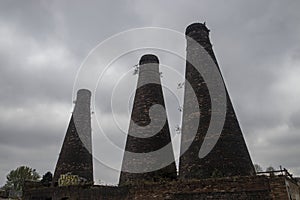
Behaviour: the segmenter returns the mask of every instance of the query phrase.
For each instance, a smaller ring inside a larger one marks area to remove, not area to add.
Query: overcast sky
[[[101,42],[113,35],[126,30],[141,27],[159,27],[171,29],[184,33],[186,26],[194,22],[205,22],[211,31],[210,38],[244,135],[252,160],[265,168],[271,165],[275,168],[286,167],[291,173],[300,176],[300,102],[300,13],[300,1],[295,0],[253,1],[227,0],[212,1],[184,0],[145,1],[141,0],[104,1],[28,1],[0,0],[0,179],[0,185],[4,185],[6,173],[22,164],[36,169],[41,175],[48,171],[53,172],[73,108],[73,87],[80,65],[92,49]],[[125,145],[125,135],[106,126],[106,139],[96,130],[96,121],[105,121],[110,113],[105,98],[110,98],[108,86],[113,86],[114,77],[131,70],[143,53],[157,53],[161,60],[170,63],[176,61],[163,52],[142,51],[131,53],[118,59],[107,73],[97,92],[95,101],[98,106],[92,118],[95,155],[95,180],[111,184],[118,183],[118,171],[114,170],[120,168],[123,152],[115,150],[111,143],[121,148]],[[175,108],[181,105],[180,92],[174,96],[168,89],[164,89],[173,140],[176,152],[178,152],[178,134],[174,130],[180,119],[180,112]],[[125,104],[116,108],[125,131],[132,102],[132,93],[131,98],[124,100]],[[173,74],[165,66],[162,81],[166,88],[170,88],[175,79]],[[128,93],[134,89],[137,76],[127,76]],[[108,51],[114,51],[119,45],[109,47]],[[174,48],[186,48],[182,45],[174,44]],[[182,70],[184,66],[178,67],[178,71]],[[135,42],[133,38],[128,38],[129,41]],[[119,88],[120,93],[125,91]],[[122,112],[126,113],[123,118]]]

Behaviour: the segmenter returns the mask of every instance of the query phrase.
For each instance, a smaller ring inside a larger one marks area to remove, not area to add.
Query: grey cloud
[[[294,128],[299,130],[300,128],[300,110],[296,111],[292,114],[290,118],[290,122],[291,124]]]

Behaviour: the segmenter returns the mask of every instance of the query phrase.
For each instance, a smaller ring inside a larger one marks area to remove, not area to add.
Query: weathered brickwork
[[[139,74],[137,86],[128,134],[123,161],[122,170],[120,177],[120,185],[128,183],[137,180],[141,181],[145,180],[152,181],[157,181],[161,179],[166,179],[171,180],[175,179],[177,175],[176,168],[168,122],[166,115],[165,106],[159,71],[159,61],[157,57],[153,55],[145,55],[141,57],[139,64]],[[127,156],[126,152],[143,153],[154,152],[168,145],[170,144],[166,152],[171,158],[172,160],[171,164],[151,172],[141,173],[132,173],[125,170],[128,169],[133,169],[137,168],[139,163],[145,163],[143,167],[152,166],[156,163],[152,162],[160,162],[160,158],[153,158],[151,154],[146,154],[140,159]],[[163,114],[157,111],[151,112],[151,108],[156,105],[160,105],[162,108]],[[144,128],[149,125],[152,128]],[[164,120],[163,124],[159,123]]]
[[[191,63],[200,63],[209,67],[205,59],[206,55],[199,55],[200,48],[192,44],[194,43],[189,37],[199,43],[208,53],[217,66],[217,61],[213,52],[209,37],[209,31],[205,24],[196,23],[187,27],[186,31],[187,39],[187,50],[186,79],[191,85],[197,96],[197,102],[193,102],[191,91],[185,90],[183,113],[182,144],[186,142],[186,138],[194,127],[195,121],[195,117],[197,117],[197,113],[187,113],[186,110],[193,110],[192,105],[198,104],[200,111],[200,119],[197,134],[194,140],[190,146],[180,158],[180,165],[179,172],[180,178],[201,178],[209,178],[215,176],[230,176],[241,175],[245,176],[254,174],[254,168],[236,116],[228,94],[226,91],[227,99],[227,109],[224,127],[218,140],[218,141],[210,153],[205,157],[201,159],[198,156],[199,151],[207,132],[211,118],[211,98],[206,83],[203,78]]]
[[[78,90],[76,102],[73,114],[70,121],[58,160],[55,171],[53,180],[53,184],[57,186],[60,175],[71,173],[80,177],[86,179],[87,182],[93,182],[93,166],[92,159],[93,161],[91,146],[92,146],[91,139],[91,121],[90,104],[91,92],[87,90]],[[85,127],[83,131],[79,132],[78,130],[82,128],[78,125]]]
[[[243,177],[230,177],[214,179],[192,180],[180,180],[155,183],[146,182],[137,184],[116,187],[106,186],[77,186],[40,188],[38,189],[28,189],[25,193],[24,200],[44,200],[49,199],[56,200],[60,200],[64,198],[85,200],[89,199],[98,200],[102,199],[109,200],[130,200],[134,199],[139,200],[151,200],[155,199],[160,200],[164,200],[168,199],[173,200],[192,200],[196,199],[227,200],[289,200],[285,182],[290,180],[283,176],[275,176],[271,177],[265,176],[245,176]]]
[[[270,185],[272,197],[273,199],[288,200],[296,200],[300,199],[300,188],[297,182],[293,179],[284,179],[283,176],[272,176],[274,177],[270,178]]]
[[[64,199],[75,200],[90,200],[94,199],[96,200],[100,199],[115,200],[119,200],[123,199],[128,195],[128,191],[126,187],[122,188],[106,186],[67,186],[65,187],[58,187],[40,188],[37,190],[32,189],[27,191],[24,196],[23,200],[60,200]]]

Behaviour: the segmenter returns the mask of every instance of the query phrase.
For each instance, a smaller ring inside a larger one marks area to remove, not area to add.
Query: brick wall
[[[61,199],[65,197],[69,197],[69,199],[91,199],[98,200],[102,199],[109,200],[130,200],[134,199],[139,200],[150,200],[154,199],[163,200],[168,199],[181,200],[196,199],[233,200],[289,200],[286,185],[287,178],[283,176],[275,176],[271,177],[265,176],[248,176],[246,177],[231,177],[214,179],[194,180],[180,180],[168,182],[169,181],[156,183],[147,182],[124,186],[117,187],[105,186],[80,186],[56,187],[28,189],[24,193],[24,200],[29,200],[38,199],[45,200],[48,198],[57,199]],[[293,183],[297,190],[299,196],[299,186]]]

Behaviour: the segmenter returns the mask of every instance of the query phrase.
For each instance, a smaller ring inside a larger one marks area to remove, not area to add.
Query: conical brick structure
[[[171,139],[168,122],[166,115],[165,106],[159,71],[159,59],[154,55],[145,55],[141,57],[139,64],[139,74],[131,118],[126,144],[122,166],[122,171],[120,175],[120,185],[132,182],[146,181],[172,180],[176,178],[177,174]]]
[[[225,120],[223,128],[221,127],[220,135],[213,135],[208,139],[218,141],[210,152],[202,158],[198,157],[201,146],[204,142],[212,117],[212,102],[210,92],[206,82],[202,76],[191,63],[199,63],[203,66],[210,67],[203,58],[203,52],[201,53],[200,48],[193,44],[193,40],[197,42],[200,46],[204,48],[217,67],[217,72],[221,76],[220,80],[225,85],[212,48],[209,38],[209,30],[202,22],[189,25],[186,30],[187,42],[187,57],[185,77],[190,84],[196,95],[196,102],[199,106],[200,114],[200,118],[196,135],[193,141],[185,152],[182,148],[179,166],[179,175],[181,179],[199,179],[224,176],[247,175],[252,175],[255,173],[251,159],[229,96],[225,86],[224,92],[226,107],[224,114]],[[195,109],[193,106],[195,102],[192,103],[191,92],[186,90],[184,97],[182,136],[181,144],[186,143],[187,137],[190,133],[196,116],[191,110]],[[218,118],[219,113],[214,113]],[[213,100],[219,101],[218,97]],[[187,84],[185,86],[187,90]],[[221,123],[221,121],[216,123]]]
[[[91,92],[85,89],[82,89],[77,92],[77,96],[76,103],[74,109],[64,140],[58,160],[55,171],[54,175],[53,180],[54,185],[56,185],[61,175],[69,173],[73,175],[77,175],[82,178],[89,182],[93,182],[93,160],[92,151],[91,128],[91,114],[90,110]]]

